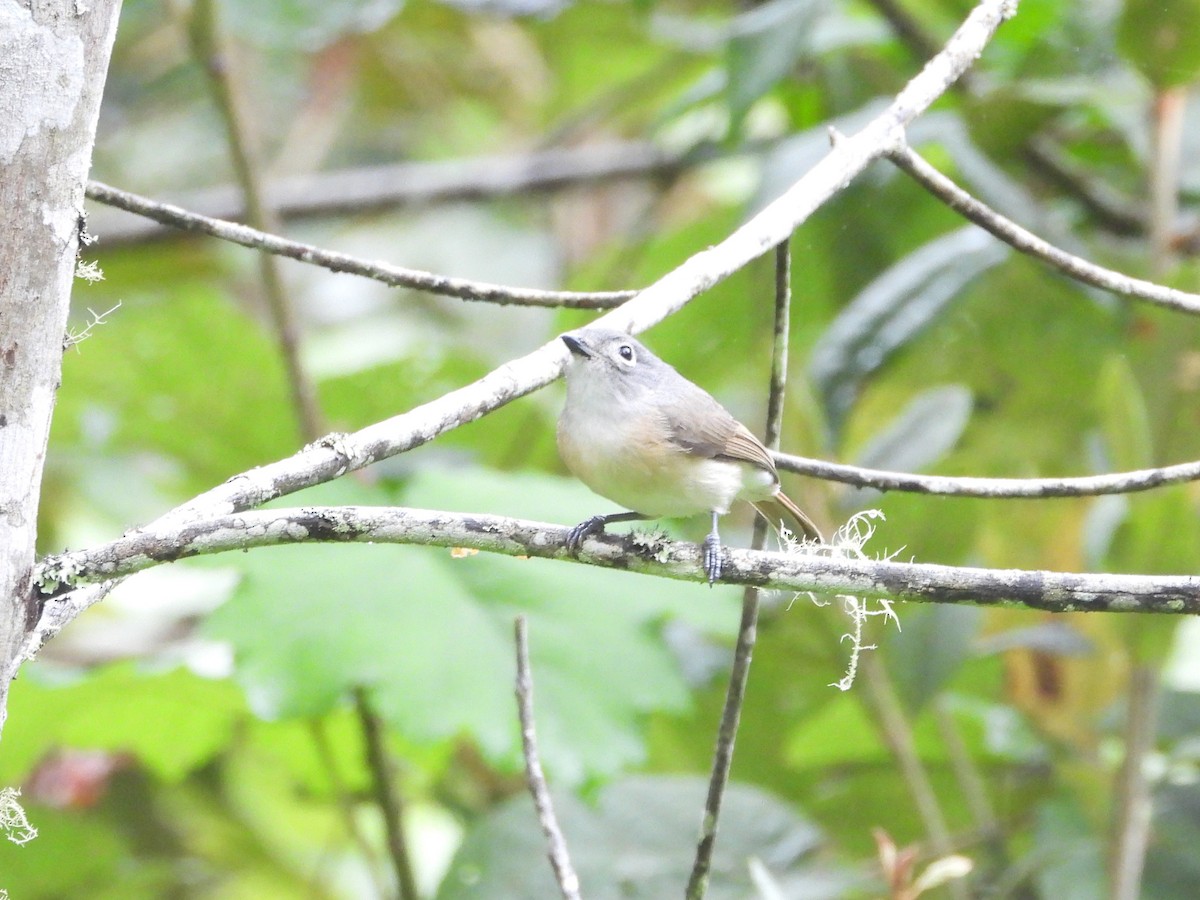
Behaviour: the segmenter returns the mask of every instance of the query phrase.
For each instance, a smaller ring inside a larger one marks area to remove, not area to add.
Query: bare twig
[[[257,149],[248,124],[249,119],[239,85],[235,83],[232,64],[217,18],[214,0],[194,0],[189,30],[194,54],[207,75],[216,105],[225,125],[235,174],[244,197],[251,225],[263,231],[277,232],[281,229],[279,219],[263,199]],[[315,384],[300,360],[300,333],[294,310],[285,292],[278,258],[271,254],[258,254],[259,271],[268,309],[285,368],[293,407],[305,440],[312,441],[325,430],[316,398]]]
[[[951,208],[1019,251],[1053,266],[1076,280],[1121,295],[1150,302],[1163,307],[1193,314],[1200,314],[1200,295],[1173,289],[1148,281],[1131,277],[1096,265],[1066,252],[1031,233],[965,192],[909,148],[901,146],[888,151],[889,159]]]
[[[581,895],[578,877],[571,863],[567,846],[554,811],[548,786],[541,765],[536,736],[533,708],[533,685],[528,648],[527,621],[524,615],[515,618],[516,662],[515,691],[521,728],[523,754],[525,762],[527,784],[533,799],[541,827],[546,840],[548,857],[561,893],[565,900],[579,900]]]
[[[376,853],[359,826],[355,808],[355,799],[341,774],[336,758],[329,740],[328,730],[323,719],[314,717],[307,721],[307,729],[322,768],[329,779],[330,787],[350,838],[365,863],[376,893],[381,897],[385,894],[382,874],[380,870]]]
[[[574,560],[565,548],[569,527],[506,517],[401,508],[343,506],[247,511],[152,531],[137,531],[102,546],[50,556],[35,566],[33,578],[45,597],[58,597],[75,586],[120,577],[183,558],[258,547],[311,542],[371,542],[471,548],[513,556]],[[1075,573],[951,566],[840,558],[725,548],[722,582],[790,591],[891,597],[897,600],[992,605],[1020,605],[1052,612],[1145,612],[1179,614],[1200,613],[1200,575],[1161,576]],[[603,534],[588,540],[578,557],[579,562],[687,581],[704,582],[700,549],[694,543],[647,540],[645,535]],[[62,619],[47,612],[50,626]]]
[[[986,783],[960,732],[944,692],[932,700],[932,712],[943,744],[961,794],[969,810],[975,826],[983,840],[993,845],[993,849],[1003,851],[1003,846],[1001,826],[988,795]]]
[[[875,717],[879,732],[895,758],[902,777],[913,799],[917,811],[936,857],[950,856],[954,849],[946,820],[917,747],[911,724],[895,691],[891,678],[878,655],[873,653],[863,656],[861,667],[865,688],[864,703]],[[966,897],[965,888],[959,881],[950,885],[951,896]]]
[[[388,753],[381,720],[373,708],[364,687],[354,689],[355,712],[359,718],[364,739],[367,769],[374,774],[373,784],[376,802],[383,814],[388,850],[397,877],[398,895],[402,900],[416,900],[419,896],[409,853],[403,819],[401,792],[396,789],[392,761]]]
[[[939,476],[871,469],[777,453],[772,455],[779,469],[809,476],[882,491],[891,490],[947,496],[974,497],[993,499],[1039,499],[1081,497],[1140,492],[1167,485],[1200,480],[1200,461],[1184,463],[1164,467],[1092,476],[1053,478],[999,478]]]
[[[706,892],[723,796],[728,782],[757,630],[760,605],[760,593],[758,587],[748,586],[743,591],[741,617],[725,701],[719,725],[712,767],[696,853],[685,895],[689,900],[700,900]],[[791,294],[789,242],[785,241],[777,247],[774,258],[775,292],[772,365],[769,384],[767,418],[763,441],[769,449],[778,447],[785,398]],[[758,550],[764,546],[767,533],[767,521],[760,515],[755,521],[751,548]]]
[[[1159,669],[1145,662],[1136,662],[1131,670],[1124,727],[1124,758],[1115,778],[1112,843],[1110,854],[1110,900],[1137,900],[1141,895],[1142,873],[1151,832],[1152,804],[1151,786],[1146,768],[1147,758],[1153,750],[1156,736],[1159,683]]]
[[[334,272],[344,272],[374,279],[385,284],[473,301],[510,305],[591,309],[611,308],[634,296],[634,291],[588,292],[551,291],[512,287],[439,275],[380,262],[372,262],[350,255],[287,239],[244,225],[203,216],[170,204],[159,202],[94,181],[88,184],[87,194],[90,199],[109,204],[180,229],[207,234],[239,245],[322,267]]]

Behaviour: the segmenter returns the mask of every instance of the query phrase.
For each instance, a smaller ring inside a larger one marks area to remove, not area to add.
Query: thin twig
[[[687,900],[700,900],[706,893],[723,797],[727,786],[756,637],[760,605],[760,592],[757,587],[747,585],[743,592],[741,617],[725,701],[720,721],[697,849],[686,892]],[[768,448],[777,448],[781,431],[786,385],[791,292],[789,242],[785,241],[777,247],[774,257],[774,296],[773,347],[764,442]],[[758,551],[764,546],[767,533],[767,521],[759,515],[755,521],[751,547]]]
[[[1112,842],[1110,853],[1110,900],[1137,900],[1141,895],[1142,873],[1151,832],[1152,804],[1151,787],[1147,770],[1147,758],[1154,749],[1158,716],[1159,670],[1154,666],[1140,661],[1132,667],[1127,694],[1127,705],[1123,733],[1125,746],[1123,760],[1115,778]]]
[[[883,491],[890,490],[937,495],[994,499],[1039,499],[1081,497],[1141,492],[1168,485],[1200,480],[1200,460],[1157,468],[1090,476],[1054,478],[999,478],[939,476],[871,469],[778,453],[772,453],[778,469],[803,475]]]
[[[513,556],[563,560],[694,582],[705,581],[700,548],[695,543],[649,540],[647,535],[602,534],[589,539],[576,557],[567,551],[568,526],[496,516],[403,508],[347,506],[257,510],[186,523],[156,531],[136,531],[103,546],[46,557],[34,567],[33,580],[46,607],[44,628],[60,627],[75,610],[60,613],[58,606],[74,587],[124,576],[179,559],[224,552],[309,542],[384,543],[470,548]],[[726,548],[721,582],[789,591],[890,597],[896,600],[1028,607],[1053,612],[1133,612],[1177,614],[1200,614],[1200,575],[1159,576],[962,567]]]
[[[403,817],[402,795],[396,785],[392,761],[387,749],[383,724],[373,707],[364,687],[357,687],[353,693],[355,710],[364,737],[366,766],[373,774],[373,786],[376,802],[383,815],[388,850],[397,879],[398,895],[402,900],[418,900],[419,896],[408,847]]]
[[[961,793],[977,830],[984,841],[992,845],[994,849],[1003,849],[1002,830],[988,795],[985,781],[961,734],[945,696],[942,692],[932,700],[932,713]]]
[[[515,691],[521,730],[527,782],[546,841],[548,857],[561,893],[565,900],[577,900],[581,897],[579,879],[571,863],[567,846],[555,814],[548,786],[541,765],[536,736],[533,706],[533,683],[529,658],[526,616],[521,615],[515,618],[516,670]]]
[[[903,779],[908,788],[933,850],[938,858],[949,855],[955,850],[946,819],[917,748],[912,726],[896,693],[890,677],[877,653],[868,653],[861,659],[860,669],[866,689],[864,700],[874,715],[881,735],[895,758]],[[949,886],[954,897],[965,897],[965,887],[959,882],[952,882]]]
[[[380,896],[384,895],[382,876],[375,850],[368,841],[358,823],[355,808],[355,800],[341,775],[335,755],[329,741],[328,730],[323,719],[313,717],[307,721],[308,731],[323,770],[327,776],[339,811],[344,821],[349,837],[364,861],[376,892]]]
[[[498,304],[557,308],[604,309],[616,306],[634,296],[635,291],[591,292],[554,291],[519,288],[446,276],[361,258],[288,239],[247,226],[194,213],[174,205],[157,201],[92,180],[87,187],[87,196],[93,200],[115,206],[173,227],[205,234],[243,246],[325,268],[331,271],[359,275],[390,285],[468,300]]]
[[[1048,264],[1079,281],[1120,295],[1142,300],[1177,311],[1200,315],[1200,295],[1177,290],[1110,270],[1077,257],[1053,245],[1006,218],[963,190],[905,145],[888,151],[888,158],[931,193],[957,212],[1019,251]]]
[[[282,225],[263,197],[261,173],[254,138],[250,135],[249,120],[240,86],[234,80],[234,68],[218,23],[214,0],[194,0],[190,33],[194,53],[208,77],[216,105],[226,127],[235,175],[245,200],[250,224],[265,232],[279,232]],[[305,441],[315,440],[325,429],[316,398],[315,384],[300,360],[300,334],[296,316],[285,290],[277,256],[263,253],[258,255],[259,270],[267,306],[285,366],[291,398]]]

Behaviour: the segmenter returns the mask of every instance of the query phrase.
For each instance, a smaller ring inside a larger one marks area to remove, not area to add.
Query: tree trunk
[[[64,334],[76,257],[85,183],[90,165],[101,95],[116,28],[120,0],[0,0],[0,730],[6,718],[8,687],[19,666],[23,639],[40,611],[31,591],[39,491],[55,393],[60,382]]]

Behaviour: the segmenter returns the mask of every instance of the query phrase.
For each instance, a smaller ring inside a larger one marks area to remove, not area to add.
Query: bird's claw
[[[605,517],[601,515],[596,515],[580,523],[572,528],[568,534],[566,544],[568,552],[575,556],[580,550],[583,542],[586,538],[603,532],[606,522]]]
[[[710,586],[714,584],[720,577],[723,569],[722,548],[719,537],[716,533],[709,533],[703,543],[703,565]]]

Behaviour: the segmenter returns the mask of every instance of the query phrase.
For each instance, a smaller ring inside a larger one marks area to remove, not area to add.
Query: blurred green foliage
[[[64,633],[15,684],[0,759],[0,784],[19,784],[40,837],[27,847],[0,846],[0,885],[15,897],[345,897],[387,895],[391,878],[351,692],[362,687],[388,727],[418,879],[428,896],[545,897],[552,891],[532,808],[522,789],[513,679],[512,618],[528,615],[542,752],[588,897],[678,895],[687,872],[738,616],[737,594],[570,565],[411,547],[347,546],[256,550],[135,577]],[[219,7],[271,176],[638,140],[709,155],[673,176],[288,220],[288,235],[403,265],[512,284],[598,289],[643,286],[722,237],[803,173],[825,151],[827,122],[851,131],[924,63],[914,33],[942,43],[971,5],[963,0],[898,3],[912,30],[903,36],[866,0],[723,2],[224,0]],[[983,236],[882,162],[819,210],[793,237],[791,374],[783,447],[802,454],[953,475],[1058,476],[1160,465],[1200,455],[1200,355],[1194,321],[1087,290]],[[1164,673],[1155,787],[1160,813],[1147,867],[1146,898],[1195,896],[1198,632],[1187,622],[904,606],[900,632],[876,622],[869,634],[958,846],[976,862],[970,889],[992,897],[1101,897],[1129,668],[1144,664]],[[42,553],[107,540],[245,469],[286,456],[303,444],[251,252],[192,237],[116,240],[128,219],[93,209],[103,283],[76,285],[74,328],[120,303],[65,359],[41,509]],[[1154,91],[1196,79],[1195,4],[1025,0],[971,74],[910,131],[914,145],[969,190],[1049,239],[1100,263],[1195,290],[1195,257],[1151,274],[1145,233],[1115,226],[1097,197],[1142,216]],[[711,896],[878,897],[873,827],[930,852],[926,829],[861,680],[846,694],[832,688],[848,664],[841,607],[800,597],[768,603],[748,689]],[[349,431],[429,401],[590,318],[590,314],[487,307],[395,290],[288,262],[283,269],[329,428]],[[990,502],[862,492],[792,479],[787,488],[828,527],[868,504],[887,514],[867,552],[948,564],[1186,574],[1200,567],[1196,490],[1189,485],[1126,498]],[[222,123],[183,33],[187,4],[126,0],[102,115],[94,176],[151,196],[173,198],[233,180]],[[553,386],[417,450],[279,504],[358,502],[499,513],[571,524],[610,507],[563,474],[552,437],[561,391]],[[765,258],[714,288],[646,336],[655,349],[757,429],[769,370],[772,268]],[[1200,190],[1200,153],[1183,154],[1184,201]],[[746,515],[729,523],[730,542],[748,541]],[[1050,145],[1058,175],[1030,154]],[[664,525],[694,539],[705,523]]]

